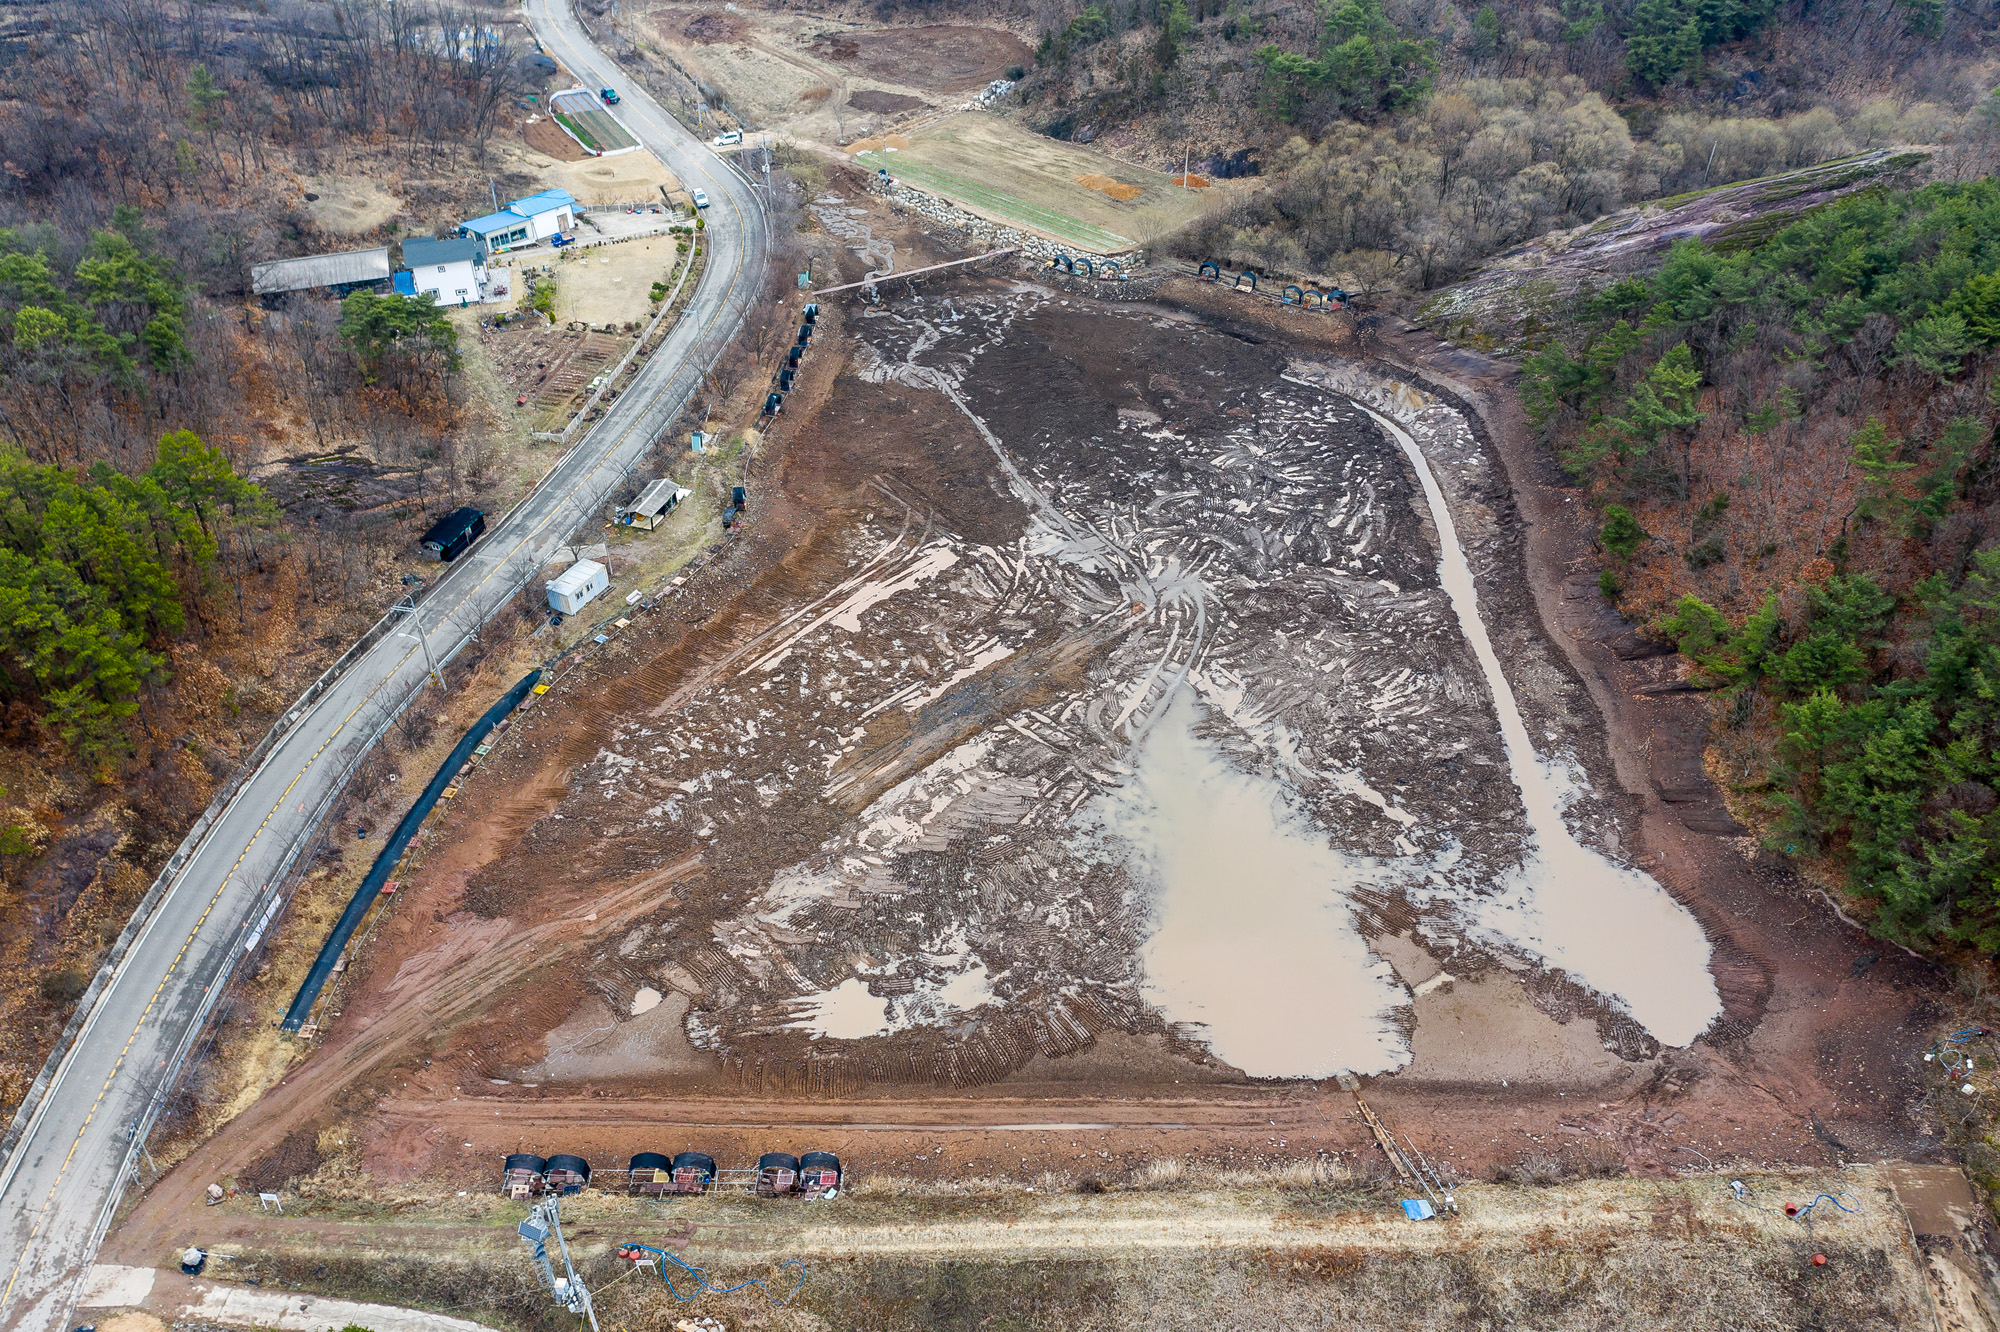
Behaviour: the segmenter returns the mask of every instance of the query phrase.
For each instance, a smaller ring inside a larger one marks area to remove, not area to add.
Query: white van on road
[[[690,191],[691,197],[697,209],[707,209],[710,205],[710,200],[703,190],[695,188]]]

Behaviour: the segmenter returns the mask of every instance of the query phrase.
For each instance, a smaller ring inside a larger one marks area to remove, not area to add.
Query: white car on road
[[[741,131],[727,131],[712,138],[711,145],[717,148],[741,144],[743,140],[743,135]]]
[[[707,209],[710,205],[710,200],[704,191],[698,188],[693,188],[690,193],[696,209]]]

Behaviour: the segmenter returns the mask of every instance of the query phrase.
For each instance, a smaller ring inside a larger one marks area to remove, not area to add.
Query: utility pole
[[[448,692],[429,645],[414,598],[414,594],[406,594],[392,610],[413,617],[416,629],[416,636],[422,647],[431,678],[436,682],[441,692]]]
[[[518,1234],[530,1247],[530,1259],[542,1283],[561,1307],[587,1318],[593,1332],[598,1332],[598,1324],[589,1290],[574,1268],[561,1230],[558,1198],[548,1198],[536,1206],[518,1227]],[[545,1244],[552,1234],[555,1239],[564,1265],[564,1275],[556,1276]]]

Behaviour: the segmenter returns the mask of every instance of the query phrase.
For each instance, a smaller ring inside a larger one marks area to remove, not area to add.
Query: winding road
[[[38,1095],[30,1099],[20,1136],[0,1169],[0,1331],[41,1332],[64,1327],[91,1262],[121,1200],[143,1135],[235,964],[261,941],[290,863],[310,838],[362,757],[427,678],[426,651],[441,664],[537,573],[572,531],[595,513],[689,401],[707,367],[735,335],[748,304],[761,297],[769,247],[768,224],[757,190],[627,80],[560,0],[528,0],[527,15],[547,51],[587,87],[620,86],[620,119],[687,185],[707,192],[709,261],[683,317],[628,389],[528,495],[430,589],[416,614],[364,652],[307,707],[288,716],[289,728],[237,792],[161,893]]]

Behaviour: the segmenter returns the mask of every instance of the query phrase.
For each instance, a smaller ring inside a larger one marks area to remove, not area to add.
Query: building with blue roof
[[[482,262],[489,260],[493,254],[537,243],[575,227],[576,201],[567,190],[549,189],[510,202],[502,210],[460,223],[460,234],[478,245]]]

